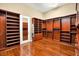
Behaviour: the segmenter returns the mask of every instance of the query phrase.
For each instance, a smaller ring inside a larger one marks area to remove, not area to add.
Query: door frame
[[[20,15],[20,44],[25,44],[23,43],[31,42],[32,41],[31,30],[31,18],[28,16],[26,16]],[[28,22],[28,40],[23,40],[23,18],[26,18]]]

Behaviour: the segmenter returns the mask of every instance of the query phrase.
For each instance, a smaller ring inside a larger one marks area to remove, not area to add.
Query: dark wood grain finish
[[[70,31],[70,17],[65,17],[63,18],[62,19],[62,31]]]
[[[46,27],[47,31],[52,31],[53,21],[52,19],[48,19],[47,21],[46,19]]]
[[[12,12],[0,9],[0,48],[2,50],[1,48],[7,48],[8,46],[12,46],[18,44],[20,44],[20,37],[19,26],[20,28],[19,24],[20,26],[19,21],[19,14]],[[19,38],[19,39],[18,40],[18,38]],[[16,40],[15,41],[15,39],[16,39]]]
[[[32,22],[34,25],[34,38],[33,36],[34,39],[32,40],[36,40],[34,41],[41,39],[43,37],[42,32],[42,20],[37,18],[33,18],[32,21]]]
[[[5,48],[5,45],[6,41],[5,43],[6,39],[5,41],[6,37],[5,39],[6,29],[6,25],[5,20],[6,22],[5,16],[1,16],[0,14],[0,49]]]
[[[53,27],[53,37],[54,35],[53,39],[57,41],[60,41],[60,19],[59,18],[57,19],[53,19],[53,24],[54,22]]]

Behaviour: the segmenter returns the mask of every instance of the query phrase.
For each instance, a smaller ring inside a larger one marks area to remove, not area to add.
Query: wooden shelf
[[[7,46],[18,44],[20,43],[20,41],[16,41],[16,42],[7,43]]]
[[[13,45],[20,44],[20,32],[19,29],[20,29],[20,26],[19,25],[20,25],[20,19],[19,19],[19,16],[20,14],[17,13],[11,12],[10,11],[2,10],[0,9],[0,14],[3,17],[3,19],[1,17],[0,20],[2,20],[0,21],[0,25],[2,25],[0,27],[2,26],[2,29],[0,29],[0,32],[4,32],[4,34],[2,36],[0,36],[1,38],[0,38],[0,43],[1,43],[0,45],[0,50],[2,48],[2,45],[1,44],[3,43],[3,47],[7,48],[6,47],[13,46]],[[1,40],[4,40],[4,42],[2,41]],[[3,29],[3,31],[1,31]],[[1,21],[3,21],[1,22]],[[3,23],[3,24],[2,24]]]
[[[61,41],[67,42],[70,43],[70,40],[66,38],[62,38]]]
[[[19,27],[17,26],[8,26],[5,28],[9,28],[7,30],[10,28],[15,29],[19,29]]]
[[[19,27],[19,24],[17,23],[12,23],[10,22],[9,24],[9,22],[6,24],[11,26],[12,25],[18,25]]]
[[[19,18],[18,17],[8,16],[7,15],[7,19],[18,19],[19,21]]]
[[[15,36],[8,36],[6,37],[7,39],[12,38],[17,38],[15,37],[19,38],[18,34],[17,36],[13,35]]]
[[[20,39],[13,39],[11,40],[7,40],[7,42],[17,41],[16,40],[18,41]]]
[[[11,19],[7,19],[7,22],[15,22],[19,23],[19,21],[17,20]]]
[[[19,35],[19,33],[15,33],[17,32],[13,33],[9,33],[6,35]]]
[[[13,32],[11,31],[16,32],[20,30],[12,30],[8,29],[7,32]]]
[[[7,30],[7,35],[6,33],[7,37],[6,36],[7,40],[7,46],[10,46],[15,45],[21,43],[19,41],[21,40],[17,38],[20,38],[19,34],[20,36],[19,29],[19,18],[11,15],[12,16],[8,15],[10,16],[7,16],[7,28],[6,26]]]

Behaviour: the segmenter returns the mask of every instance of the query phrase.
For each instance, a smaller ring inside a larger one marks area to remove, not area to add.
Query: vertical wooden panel
[[[54,26],[53,30],[55,31],[53,31],[54,37],[53,36],[54,40],[59,41],[60,41],[60,19],[58,18],[59,19],[54,19]]]
[[[61,20],[57,19],[55,20],[54,21],[54,28],[56,28],[60,29],[60,21]]]
[[[47,27],[46,25],[47,31],[52,31],[52,26],[53,22],[51,18],[50,20],[47,20],[47,25],[46,23]]]
[[[66,17],[62,18],[62,31],[70,31],[70,18],[69,17]]]
[[[76,19],[77,17],[76,25],[77,23],[77,31],[76,38],[77,46],[76,46],[79,50],[79,15],[78,13]]]
[[[5,28],[6,30],[5,23],[6,25],[5,20],[5,16],[0,16],[0,49],[5,47],[6,41],[5,43],[6,38],[5,37],[6,31]]]
[[[33,41],[39,40],[42,39],[42,21],[40,19],[36,18],[31,18],[33,19],[34,29],[34,34]]]
[[[42,33],[43,37],[46,37],[46,20],[42,20]]]
[[[52,40],[52,36],[53,24],[53,20],[52,19],[48,19],[47,21],[46,19],[46,31],[47,29],[46,33],[47,31],[46,35],[47,33],[47,38],[51,38]]]
[[[62,41],[66,42],[71,43],[71,32],[70,30],[71,26],[70,28],[71,24],[71,23],[70,19],[71,20],[70,16],[65,16],[67,17],[60,18],[62,19],[61,22],[61,41]]]

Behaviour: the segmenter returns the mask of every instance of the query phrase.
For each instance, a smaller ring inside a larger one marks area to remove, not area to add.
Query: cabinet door
[[[60,29],[60,19],[56,19],[55,21],[54,19],[54,29]]]
[[[62,18],[62,31],[70,31],[70,17],[64,17],[66,18]]]
[[[54,40],[59,41],[60,41],[60,19],[56,19],[55,21],[54,19],[54,26],[53,24],[54,28],[53,30],[53,34],[54,38],[53,36]]]
[[[37,35],[36,33],[33,39],[33,41],[41,40],[43,37],[42,38],[42,33],[38,33]]]
[[[5,25],[5,16],[0,16],[0,49],[4,47],[5,47],[5,36],[6,32]]]
[[[51,20],[47,20],[46,26],[47,30],[48,31],[52,31],[52,27],[53,29],[52,25],[53,23],[52,18]]]

